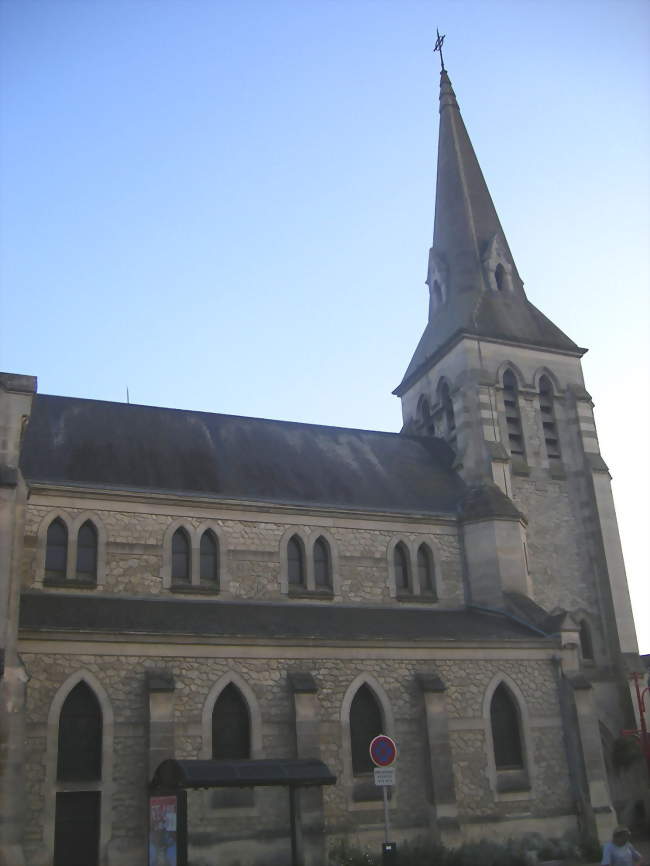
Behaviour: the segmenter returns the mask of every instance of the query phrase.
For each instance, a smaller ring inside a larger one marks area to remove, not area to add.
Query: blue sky
[[[495,2],[380,0],[238,0],[129,0],[3,0],[0,4],[0,298],[0,368],[38,376],[40,392],[124,401],[127,385],[133,402],[387,430],[401,427],[399,401],[393,396],[426,320],[427,296],[424,278],[433,224],[438,68],[432,49],[436,25],[447,35],[445,59],[472,139],[530,299],[578,343],[591,348],[584,360],[587,387],[594,398],[602,452],[611,468],[641,647],[650,652],[648,556],[648,312],[650,3],[633,0],[564,0]]]

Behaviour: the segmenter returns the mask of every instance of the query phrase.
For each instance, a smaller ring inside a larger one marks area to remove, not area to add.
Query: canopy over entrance
[[[167,759],[160,764],[154,774],[151,784],[151,801],[156,800],[156,794],[172,794],[172,801],[185,803],[187,789],[199,789],[225,787],[283,786],[288,788],[289,795],[292,866],[302,866],[304,861],[298,792],[300,787],[332,785],[336,783],[336,777],[322,761],[315,759],[208,760],[192,759],[185,760]],[[181,816],[178,838],[183,849],[178,864],[187,864],[187,811],[184,805],[178,810]]]
[[[296,787],[332,785],[336,783],[336,778],[322,761],[312,759],[211,760],[190,759],[186,760],[168,759],[159,764],[152,780],[152,788],[163,788],[167,790],[225,787],[282,786]]]

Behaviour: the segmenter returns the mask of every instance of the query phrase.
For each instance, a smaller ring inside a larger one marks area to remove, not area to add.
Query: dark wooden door
[[[77,792],[59,792],[56,796],[55,839],[54,850],[54,866],[99,866],[100,791]]]

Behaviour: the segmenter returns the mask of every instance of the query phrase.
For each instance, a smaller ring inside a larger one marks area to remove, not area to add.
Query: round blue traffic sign
[[[375,737],[371,742],[369,748],[370,756],[373,763],[379,767],[388,767],[395,761],[397,754],[397,749],[395,741],[391,738],[383,734]]]

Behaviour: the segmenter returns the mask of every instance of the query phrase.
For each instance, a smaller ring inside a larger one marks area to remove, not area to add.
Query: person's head
[[[620,825],[614,829],[612,838],[615,845],[622,846],[628,841],[630,837],[630,833],[627,827]]]

